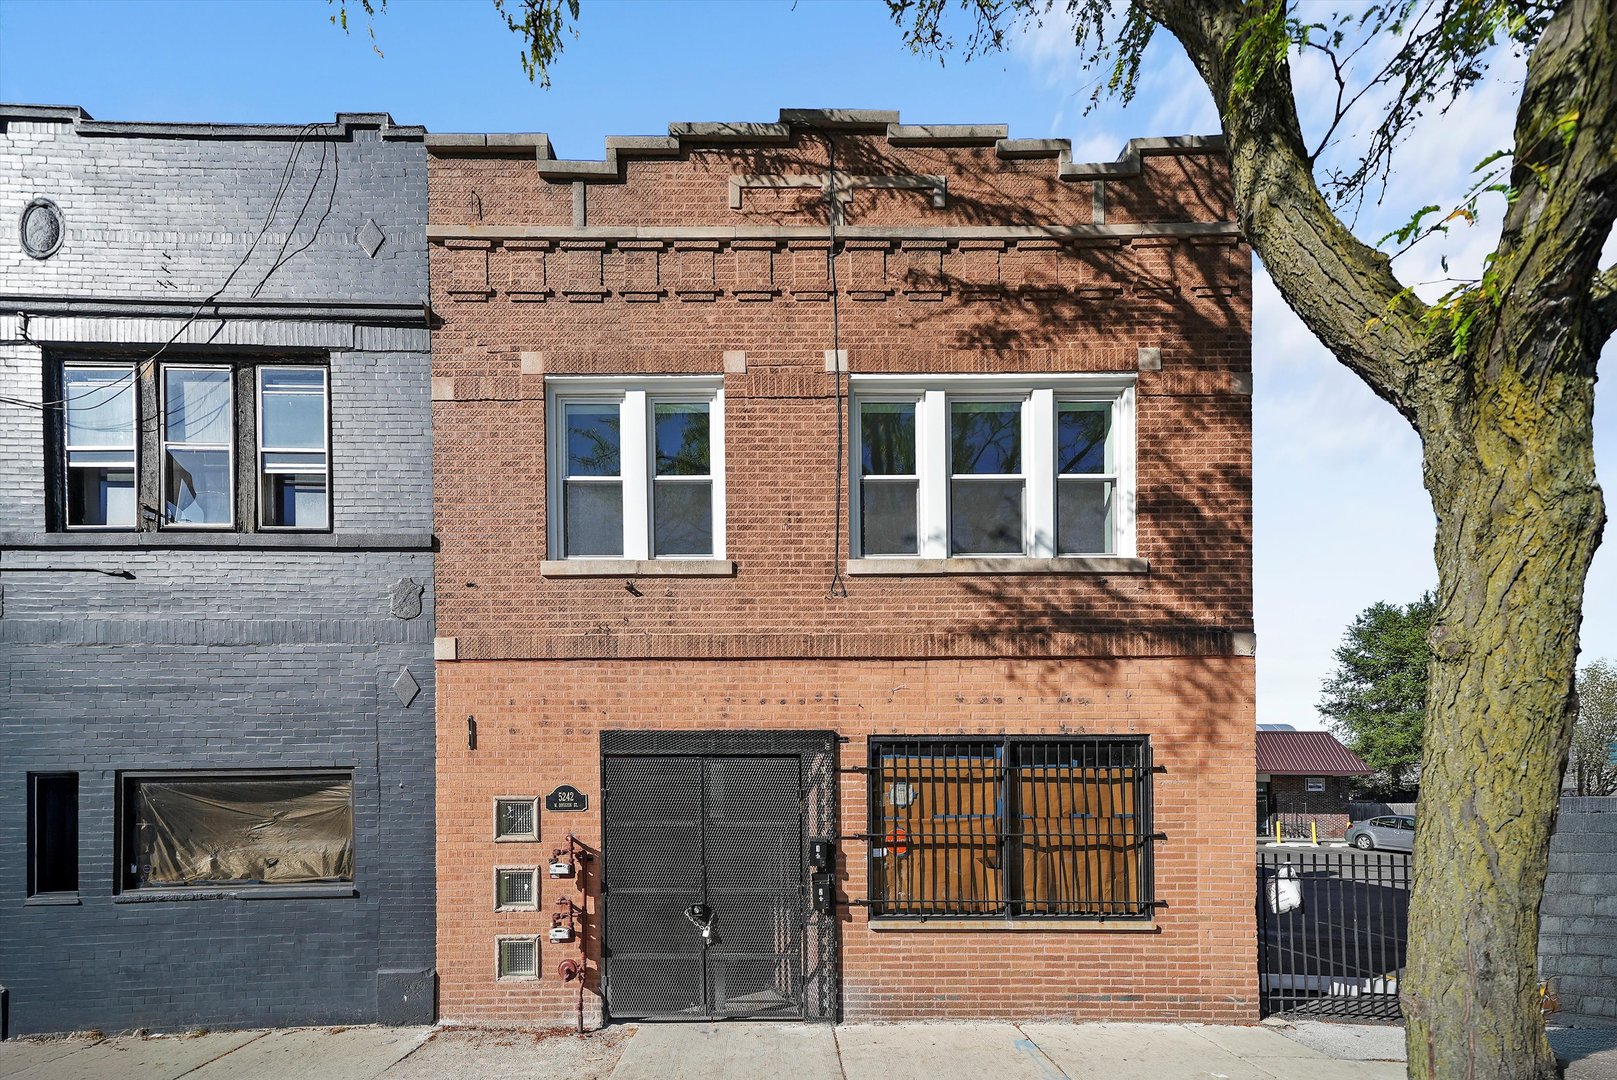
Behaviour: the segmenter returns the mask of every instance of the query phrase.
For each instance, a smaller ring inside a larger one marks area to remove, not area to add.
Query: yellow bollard
[[[1313,846],[1319,847],[1319,840],[1317,830],[1317,822],[1311,820],[1310,825],[1311,839]]]
[[[1279,820],[1277,819],[1274,826],[1275,832],[1275,841],[1277,845],[1283,844],[1282,833],[1282,826]]]

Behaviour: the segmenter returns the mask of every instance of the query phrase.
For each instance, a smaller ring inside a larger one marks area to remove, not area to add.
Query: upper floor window
[[[856,472],[852,514],[857,557],[1055,557],[1134,554],[1133,383],[1127,376],[1050,376],[1036,382],[989,377],[941,376],[925,379],[855,375],[853,416]]]
[[[134,528],[137,521],[136,473],[137,453],[134,365],[108,365],[68,364],[62,374],[64,430],[66,524],[78,528]]]
[[[265,528],[324,529],[329,525],[327,371],[320,367],[260,367],[258,424],[259,524]]]
[[[619,558],[629,560],[721,557],[724,548],[722,383],[717,379],[702,377],[667,377],[647,379],[552,379],[550,386],[550,547],[556,558]]]
[[[330,527],[329,377],[325,366],[188,361],[157,364],[86,359],[65,361],[61,366],[60,493],[55,520],[67,529],[260,529],[322,530]]]
[[[232,466],[234,419],[231,369],[227,367],[200,367],[169,365],[162,368],[162,486],[163,524],[173,526],[229,527],[234,521]]]

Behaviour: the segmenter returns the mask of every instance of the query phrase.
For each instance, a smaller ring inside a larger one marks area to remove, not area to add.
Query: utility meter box
[[[550,942],[555,943],[565,943],[573,940],[573,931],[571,927],[566,925],[555,925],[550,928],[548,937]]]
[[[834,895],[834,876],[828,872],[811,874],[812,907],[816,912],[833,912],[835,902]]]

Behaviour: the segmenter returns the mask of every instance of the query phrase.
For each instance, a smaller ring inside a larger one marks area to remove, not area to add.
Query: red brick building
[[[521,1024],[570,1023],[581,999],[558,969],[582,958],[584,1022],[657,1017],[1255,1019],[1251,832],[1254,708],[1251,584],[1249,259],[1232,223],[1227,166],[1218,139],[1137,139],[1115,163],[1073,164],[1065,141],[1007,139],[1005,128],[905,126],[890,112],[784,111],[778,123],[672,124],[669,137],[609,139],[605,161],[556,161],[543,134],[429,137],[438,571],[438,954],[443,1018]],[[549,877],[554,852],[578,874]]]
[[[1287,838],[1342,837],[1351,824],[1350,805],[1353,780],[1371,775],[1374,770],[1327,731],[1259,730],[1256,735],[1256,755],[1259,834],[1272,837],[1277,824]]]

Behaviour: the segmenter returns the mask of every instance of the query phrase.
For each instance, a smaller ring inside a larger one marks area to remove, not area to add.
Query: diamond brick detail
[[[401,669],[400,673],[391,686],[404,707],[408,707],[419,694],[420,688],[418,683],[407,669]]]
[[[373,219],[368,219],[365,225],[361,228],[356,236],[356,241],[367,253],[373,259],[386,239],[385,235]]]

